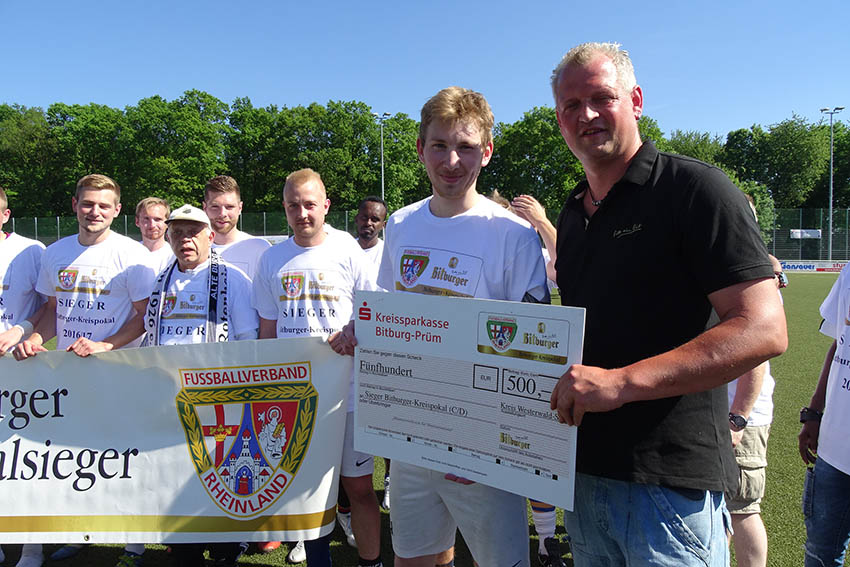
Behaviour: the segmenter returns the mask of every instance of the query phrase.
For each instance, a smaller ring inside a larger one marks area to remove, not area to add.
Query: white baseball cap
[[[185,204],[171,212],[168,219],[164,222],[167,224],[173,221],[182,220],[200,222],[211,228],[208,216],[204,211],[196,207],[186,204]]]

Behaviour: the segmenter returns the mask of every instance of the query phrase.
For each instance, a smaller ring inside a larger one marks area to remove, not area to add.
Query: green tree
[[[494,134],[494,155],[489,165],[483,170],[479,180],[479,191],[488,192],[495,189],[508,198],[523,194],[533,195],[551,213],[559,212],[568,194],[583,177],[583,168],[564,142],[558,126],[555,110],[549,107],[536,107],[524,114],[520,120],[511,124],[497,123]]]
[[[202,91],[190,90],[177,99],[169,102],[158,96],[142,99],[137,106],[126,108],[127,135],[121,138],[124,144],[127,168],[120,183],[127,187],[125,202],[132,204],[147,196],[154,195],[166,198],[175,206],[185,203],[198,204],[202,199],[202,189],[206,180],[226,171],[224,139],[229,127],[227,123],[229,108],[227,104]]]
[[[2,104],[0,108],[0,186],[4,187],[9,195],[14,214],[19,217],[49,214],[67,214],[69,195],[58,190],[61,184],[56,174],[57,166],[57,147],[42,109]]]
[[[834,147],[833,154],[833,207],[838,208],[850,208],[850,129],[842,122],[835,122],[833,126]],[[813,190],[803,204],[804,207],[813,208],[829,208],[829,171],[828,142],[829,132],[828,125],[824,124],[825,134],[827,141],[827,147],[826,166],[821,177]]]
[[[828,132],[824,136],[824,127],[820,125],[810,125],[804,117],[795,116],[772,126],[765,132],[760,126],[754,125],[749,131],[737,130],[728,135],[722,158],[723,163],[735,172],[742,181],[753,181],[767,186],[777,206],[783,208],[799,207],[805,201],[823,175],[828,157]]]
[[[720,163],[720,158],[724,148],[722,137],[702,132],[674,130],[671,134],[667,144],[668,150],[674,153],[695,158],[707,163],[716,164]]]
[[[668,143],[663,134],[657,121],[646,115],[642,115],[638,121],[638,125],[642,141],[651,140],[660,151],[669,151]]]

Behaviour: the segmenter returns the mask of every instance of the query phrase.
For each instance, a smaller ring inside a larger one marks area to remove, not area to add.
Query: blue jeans
[[[807,469],[802,502],[807,536],[805,547],[805,567],[842,566],[850,537],[850,476],[836,469],[820,457],[816,461],[814,469]]]
[[[570,541],[575,567],[632,566],[670,566],[729,567],[729,556],[726,532],[731,522],[722,493],[691,489],[680,489],[621,481],[577,473],[576,478],[574,511],[564,513],[565,527]]]

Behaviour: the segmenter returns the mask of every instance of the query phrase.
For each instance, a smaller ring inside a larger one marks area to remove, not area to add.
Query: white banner
[[[282,540],[314,539],[333,530],[338,477],[352,358],[336,355],[320,338],[302,338],[116,350],[84,359],[66,352],[48,352],[19,363],[10,356],[0,357],[0,491],[0,542],[103,542],[126,543]]]
[[[560,423],[556,412],[550,410],[550,394],[560,378],[572,363],[581,363],[585,310],[581,308],[404,293],[356,292],[357,324],[355,447],[362,452],[384,456],[466,478],[572,510],[577,429]]]
[[[790,239],[821,239],[821,229],[790,229]]]
[[[828,273],[838,273],[843,269],[847,262],[843,261],[800,260],[781,260],[782,270],[789,272],[805,272]]]

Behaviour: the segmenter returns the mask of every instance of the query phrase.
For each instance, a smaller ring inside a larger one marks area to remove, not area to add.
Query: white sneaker
[[[291,563],[301,563],[306,561],[306,552],[305,548],[304,541],[298,541],[296,545],[291,549],[287,557],[287,561]]]
[[[357,543],[351,527],[351,513],[344,513],[337,512],[337,521],[342,529],[346,537],[348,544],[352,547],[357,548]]]
[[[383,500],[381,506],[384,510],[390,510],[390,477],[386,476],[384,480],[384,495]]]

